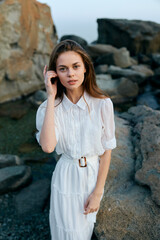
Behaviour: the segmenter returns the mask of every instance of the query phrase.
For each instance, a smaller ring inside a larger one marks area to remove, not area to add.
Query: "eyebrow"
[[[80,62],[76,62],[71,65],[81,64],[80,63]],[[67,67],[64,65],[59,65],[56,67]]]

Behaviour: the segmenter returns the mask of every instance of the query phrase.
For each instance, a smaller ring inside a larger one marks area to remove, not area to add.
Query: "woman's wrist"
[[[95,196],[100,198],[103,194],[103,190],[96,190],[96,188],[93,192],[93,193]]]
[[[55,101],[55,96],[53,95],[48,95],[47,99],[50,101]]]

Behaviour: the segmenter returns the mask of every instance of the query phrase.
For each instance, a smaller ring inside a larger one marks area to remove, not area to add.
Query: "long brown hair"
[[[88,94],[96,98],[103,98],[110,97],[97,86],[95,73],[94,69],[93,64],[89,56],[85,50],[76,42],[72,40],[67,40],[69,39],[62,41],[53,49],[53,50],[50,57],[49,66],[48,70],[52,70],[56,72],[56,63],[58,58],[61,53],[69,51],[73,51],[79,54],[81,57],[83,61],[86,71],[84,75],[84,80],[82,84],[83,86],[83,91],[86,90]],[[65,92],[65,88],[61,83],[60,81],[57,81],[57,90],[56,99],[59,98],[60,98],[62,102],[63,97],[63,93]]]

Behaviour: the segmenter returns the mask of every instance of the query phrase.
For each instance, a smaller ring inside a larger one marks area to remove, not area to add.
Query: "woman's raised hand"
[[[56,72],[51,70],[52,71],[47,71],[47,65],[45,65],[43,72],[43,73],[45,84],[46,89],[48,96],[53,96],[55,99],[55,97],[57,93],[57,79],[55,79],[55,81],[52,85],[51,78],[56,78],[57,76]]]

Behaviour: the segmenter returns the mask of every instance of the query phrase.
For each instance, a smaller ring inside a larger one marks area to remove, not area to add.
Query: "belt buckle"
[[[78,158],[79,162],[79,166],[82,167],[86,167],[87,165],[86,157],[81,157],[79,160]]]

